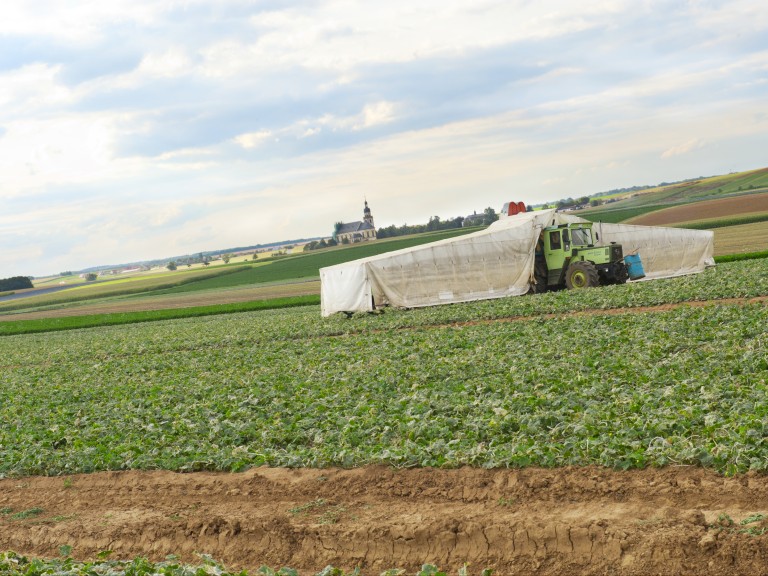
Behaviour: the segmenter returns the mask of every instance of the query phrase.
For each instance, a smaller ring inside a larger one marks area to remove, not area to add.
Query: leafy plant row
[[[287,466],[355,466],[379,462],[396,466],[552,466],[597,464],[625,468],[674,463],[703,465],[725,472],[768,469],[768,356],[768,308],[762,303],[678,308],[664,312],[550,317],[543,314],[593,308],[660,303],[675,297],[756,295],[768,291],[765,259],[723,265],[697,276],[589,290],[353,317],[321,319],[315,306],[51,333],[9,336],[0,341],[0,474],[54,474],[137,468],[240,470],[264,464]],[[477,322],[507,316],[529,316],[524,321]]]
[[[141,557],[130,561],[120,561],[101,559],[94,562],[78,562],[69,557],[61,559],[33,559],[11,552],[0,553],[0,573],[6,576],[91,576],[98,575],[121,576],[248,576],[248,571],[230,571],[206,555],[201,555],[203,563],[197,566],[180,563],[175,557],[159,562],[153,562]],[[265,565],[251,573],[257,576],[299,576],[298,571],[286,567],[276,570]],[[314,576],[360,576],[364,573],[358,568],[348,572],[332,566],[327,566]],[[432,564],[424,564],[421,569],[415,572],[415,576],[448,576]],[[396,576],[405,575],[406,571],[402,569],[388,569],[379,576]],[[457,571],[458,576],[466,576],[470,573],[465,565]],[[492,572],[489,568],[478,573],[482,576],[491,576]]]

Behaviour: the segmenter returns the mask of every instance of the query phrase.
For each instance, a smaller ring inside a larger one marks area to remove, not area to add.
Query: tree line
[[[392,225],[377,229],[377,237],[378,239],[414,234],[460,228],[466,226],[487,226],[499,219],[499,216],[492,207],[488,207],[482,213],[472,215],[466,218],[462,216],[454,217],[443,220],[438,216],[432,216],[426,224],[411,225],[405,224],[399,226]]]

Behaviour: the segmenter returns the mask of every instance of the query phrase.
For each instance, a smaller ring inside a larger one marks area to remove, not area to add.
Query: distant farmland
[[[722,218],[720,217],[760,213],[765,213],[768,217],[768,193],[762,193],[733,197],[704,201],[658,210],[629,219],[627,223],[642,225],[659,226],[664,226],[700,220]]]

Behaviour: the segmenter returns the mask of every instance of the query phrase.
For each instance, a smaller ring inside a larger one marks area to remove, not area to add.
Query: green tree
[[[225,264],[227,264],[230,262],[232,255],[228,253],[222,255],[222,259]]]
[[[85,274],[84,278],[86,282],[94,281],[97,279],[97,275],[94,273],[89,273]]]
[[[483,225],[489,225],[498,220],[500,216],[496,212],[492,207],[487,207],[483,213]]]
[[[174,271],[177,269],[177,265],[175,261],[170,261],[166,266],[166,268],[170,271]]]

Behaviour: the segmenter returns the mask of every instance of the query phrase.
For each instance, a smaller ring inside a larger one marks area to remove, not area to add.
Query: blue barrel
[[[629,277],[632,280],[637,280],[645,277],[644,270],[640,258],[639,254],[632,254],[624,257],[625,264],[627,265]]]

